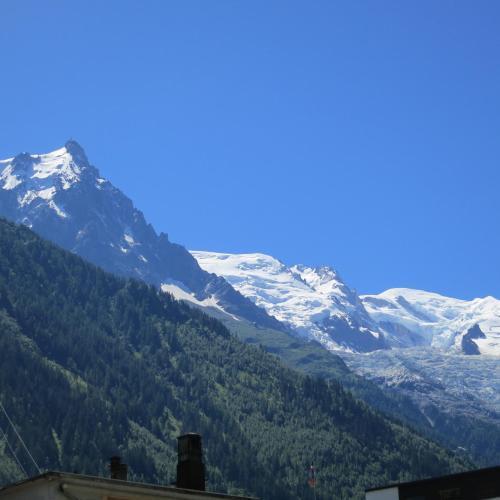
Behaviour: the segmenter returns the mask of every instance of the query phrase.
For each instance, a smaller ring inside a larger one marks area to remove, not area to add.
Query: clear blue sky
[[[126,1],[2,0],[0,4],[0,124],[0,157],[9,157],[21,151],[44,152],[61,146],[70,136],[80,142],[102,174],[129,195],[155,227],[189,248],[236,252],[265,251],[288,263],[333,264],[350,284],[365,294],[392,287],[416,287],[465,298],[500,294],[500,1],[347,1],[199,0]]]

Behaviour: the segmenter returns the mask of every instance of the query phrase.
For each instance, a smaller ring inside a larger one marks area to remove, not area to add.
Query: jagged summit
[[[11,159],[0,161],[0,188],[11,193],[6,196],[10,203],[4,202],[4,211],[10,206],[11,213],[4,214],[12,218],[15,203],[23,212],[23,222],[33,228],[34,210],[38,215],[42,210],[65,220],[69,215],[64,207],[65,202],[61,198],[60,193],[69,190],[86,178],[95,181],[98,175],[97,170],[90,167],[83,148],[75,141],[68,141],[65,146],[48,153],[38,154],[22,153]]]
[[[325,295],[329,295],[333,297],[337,297],[342,296],[346,303],[357,306],[359,302],[356,292],[348,286],[337,271],[333,267],[329,266],[310,267],[302,264],[291,266],[291,271],[297,274],[309,286],[315,290],[320,291]]]
[[[85,152],[83,148],[77,141],[73,139],[69,139],[65,144],[64,148],[65,148],[67,152],[71,155],[73,159],[76,163],[88,165],[88,159]]]
[[[0,174],[0,179],[4,181],[3,189],[11,190],[23,183],[29,183],[28,189],[34,189],[38,186],[44,189],[47,188],[48,179],[54,180],[58,178],[63,189],[69,189],[72,184],[81,180],[81,175],[82,171],[88,168],[89,164],[85,153],[82,147],[76,141],[68,141],[65,146],[49,153],[39,154],[22,153],[10,159],[1,161],[0,164],[3,168]]]

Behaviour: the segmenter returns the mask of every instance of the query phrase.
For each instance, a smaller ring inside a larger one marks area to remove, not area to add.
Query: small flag
[[[311,488],[315,488],[316,486],[316,469],[312,464],[309,468],[308,473],[308,483]]]

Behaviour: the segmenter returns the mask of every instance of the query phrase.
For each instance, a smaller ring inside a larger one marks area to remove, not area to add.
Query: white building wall
[[[59,489],[59,481],[42,481],[44,482],[28,483],[5,491],[0,494],[0,499],[17,500],[69,500],[63,496]]]
[[[392,488],[388,488],[381,490],[369,492],[366,493],[366,500],[399,500],[399,495],[397,486]]]
[[[121,481],[114,484],[97,480],[50,477],[27,482],[0,491],[0,500],[133,500],[207,500],[219,496],[200,492],[173,489],[157,489],[146,486],[133,486]],[[228,500],[235,497],[227,496]]]

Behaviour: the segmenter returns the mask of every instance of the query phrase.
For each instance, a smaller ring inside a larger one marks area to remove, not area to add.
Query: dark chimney
[[[110,458],[110,464],[109,466],[111,479],[116,479],[120,480],[127,481],[128,469],[127,464],[121,462],[121,456],[114,456]]]
[[[203,463],[201,435],[194,433],[189,433],[178,437],[178,453],[177,476],[176,487],[201,491],[205,491],[205,467]]]

